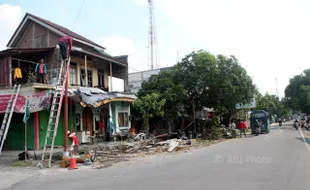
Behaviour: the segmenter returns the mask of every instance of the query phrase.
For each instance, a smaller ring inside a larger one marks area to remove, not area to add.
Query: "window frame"
[[[88,81],[87,87],[93,87],[93,75],[92,77],[93,73],[92,70],[88,69],[87,70],[87,75],[88,79],[87,83]],[[81,86],[85,86],[87,85],[83,85],[82,81],[85,77],[85,70],[86,69],[82,68],[80,70],[80,80]]]
[[[129,127],[129,113],[127,112],[118,112],[118,126],[121,128]],[[122,120],[124,121],[120,122],[120,118],[121,119],[120,115],[122,115]],[[121,124],[122,122],[122,126]]]

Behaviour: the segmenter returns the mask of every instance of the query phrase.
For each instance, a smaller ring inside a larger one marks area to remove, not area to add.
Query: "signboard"
[[[236,109],[244,109],[255,108],[256,106],[256,102],[255,98],[252,98],[250,102],[251,103],[245,104],[239,104],[241,103],[237,104],[236,105]]]
[[[258,118],[262,118],[267,116],[263,113],[253,113],[255,114],[251,114],[251,117]]]
[[[24,113],[26,109],[26,101],[29,100],[30,107],[30,111],[31,113],[41,111],[49,108],[50,104],[49,92],[47,89],[46,91],[42,91],[34,94],[24,95],[18,95],[18,96],[15,109],[14,112],[19,113]],[[5,112],[9,101],[12,95],[13,94],[2,94],[4,95],[0,95],[0,113],[4,113]]]

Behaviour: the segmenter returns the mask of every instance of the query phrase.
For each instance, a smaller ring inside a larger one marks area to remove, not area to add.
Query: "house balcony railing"
[[[39,82],[39,77],[37,73],[34,73],[34,71],[23,71],[23,78],[19,80],[14,80],[12,75],[12,85],[16,84],[17,83],[23,85],[34,83],[40,83],[43,85],[56,86],[56,84],[57,84],[60,71],[60,68],[56,68],[54,69],[49,69],[48,68],[47,73],[44,77],[44,81],[42,84],[40,80]],[[104,91],[109,91],[109,88],[101,85],[98,85],[94,86],[87,86],[89,87],[98,88]],[[73,87],[86,87],[85,85],[77,84],[72,84],[71,82],[70,86]]]

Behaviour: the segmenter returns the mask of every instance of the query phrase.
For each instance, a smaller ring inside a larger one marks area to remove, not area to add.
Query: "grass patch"
[[[12,166],[15,167],[29,167],[33,166],[33,164],[31,160],[26,161],[24,160],[22,161],[17,161],[12,163]]]

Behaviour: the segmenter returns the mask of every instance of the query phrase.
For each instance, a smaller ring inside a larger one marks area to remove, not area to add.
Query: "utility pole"
[[[68,113],[68,82],[69,74],[68,72],[70,71],[66,71],[68,76],[66,77],[66,81],[64,81],[65,83],[65,94],[64,101],[65,99],[64,105],[65,103],[64,108],[64,152],[66,156],[68,153],[68,133],[67,135],[68,129],[68,120],[69,122]],[[67,69],[67,64],[71,64],[70,63],[67,63],[66,66]]]

